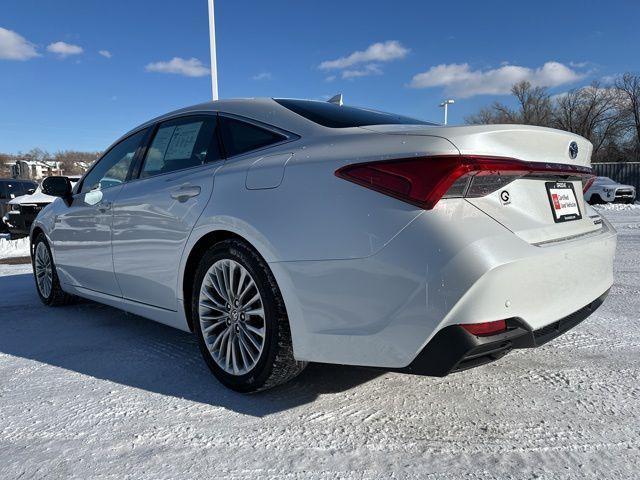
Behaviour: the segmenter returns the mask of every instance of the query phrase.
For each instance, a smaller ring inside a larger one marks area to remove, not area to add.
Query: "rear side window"
[[[142,178],[171,172],[204,164],[221,158],[216,133],[217,118],[213,116],[189,116],[168,121],[160,124],[148,150],[140,176]]]
[[[284,107],[302,116],[311,121],[326,127],[335,128],[343,128],[376,125],[398,124],[417,125],[435,125],[435,124],[400,115],[348,106],[340,106],[334,103],[307,100],[273,99],[278,103]]]
[[[255,125],[228,117],[220,116],[221,137],[227,157],[230,157],[268,146],[282,141],[286,139],[283,135],[264,129]]]

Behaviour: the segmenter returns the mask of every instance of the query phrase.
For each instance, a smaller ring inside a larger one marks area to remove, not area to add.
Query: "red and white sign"
[[[553,208],[554,215],[556,220],[576,218],[581,218],[581,216],[578,204],[574,190],[571,188],[561,188],[557,183],[556,186],[548,189]]]

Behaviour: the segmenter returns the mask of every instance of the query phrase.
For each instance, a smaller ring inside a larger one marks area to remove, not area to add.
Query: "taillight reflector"
[[[461,325],[465,330],[474,335],[479,336],[488,336],[493,335],[504,332],[507,328],[505,320],[499,320],[497,321],[487,322],[472,324],[463,324]]]
[[[557,175],[581,179],[592,176],[590,168],[571,165],[535,162],[526,162],[509,158],[473,156],[435,156],[353,164],[340,168],[335,172],[336,176],[428,210],[433,208],[441,198],[479,197],[487,195],[501,188],[514,180],[526,176]]]

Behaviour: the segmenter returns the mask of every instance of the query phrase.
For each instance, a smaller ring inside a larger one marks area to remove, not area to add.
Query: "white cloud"
[[[367,76],[374,75],[381,75],[383,72],[380,67],[376,64],[366,64],[363,68],[357,69],[351,69],[343,70],[341,75],[343,79],[350,79]]]
[[[35,45],[27,40],[16,32],[0,27],[0,59],[11,60],[18,60],[23,61],[38,56]]]
[[[111,52],[107,50],[99,50],[98,54],[99,53],[102,56],[109,59],[113,56]]]
[[[338,58],[334,60],[324,61],[318,67],[323,70],[344,69],[359,64],[374,62],[388,62],[394,60],[403,58],[408,54],[410,50],[397,41],[393,40],[392,41],[380,42],[372,44],[365,51],[356,51],[347,56]]]
[[[271,80],[272,78],[272,74],[269,72],[262,72],[253,76],[252,79],[257,81],[264,80]]]
[[[327,76],[325,79],[326,82],[332,82],[336,80],[336,75],[329,75],[331,76]]]
[[[150,63],[146,65],[145,70],[151,72],[156,72],[178,74],[190,77],[199,77],[207,75],[210,73],[209,68],[202,64],[202,62],[196,58],[184,59],[180,57],[175,57],[169,61]]]
[[[77,45],[69,44],[62,41],[57,41],[59,42],[52,43],[47,46],[47,51],[48,51],[57,55],[61,58],[64,58],[71,55],[77,55],[83,53],[83,48]]]
[[[571,61],[570,63],[569,61],[569,66],[575,68],[583,68],[589,65],[589,62],[575,62]]]
[[[490,94],[496,95],[509,94],[512,86],[516,83],[522,81],[528,81],[534,86],[554,87],[574,82],[583,78],[585,75],[561,63],[552,61],[538,68],[532,68],[513,65],[505,65],[495,69],[481,70],[472,70],[469,64],[443,64],[432,67],[428,70],[413,77],[410,86],[416,88],[445,87],[447,93],[461,97],[470,97],[475,95]]]

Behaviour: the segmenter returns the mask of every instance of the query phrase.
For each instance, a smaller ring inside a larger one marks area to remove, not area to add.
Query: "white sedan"
[[[591,144],[582,137],[551,129],[514,125],[443,127],[392,114],[330,103],[287,99],[221,100],[175,111],[141,125],[114,143],[72,190],[68,179],[54,176],[43,183],[44,192],[61,197],[41,212],[30,230],[37,292],[45,305],[62,305],[80,295],[196,334],[205,360],[216,377],[228,387],[245,392],[262,390],[294,378],[309,361],[358,365],[418,374],[442,376],[495,360],[514,348],[536,347],[580,323],[602,303],[612,284],[612,266],[617,234],[611,226],[583,201],[582,185],[592,178],[590,166]]]

